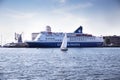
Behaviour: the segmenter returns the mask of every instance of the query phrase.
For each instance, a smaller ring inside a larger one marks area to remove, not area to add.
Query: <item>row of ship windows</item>
[[[54,40],[54,38],[44,38],[47,40]],[[39,38],[38,38],[39,40],[41,39]]]
[[[70,41],[81,40],[89,40],[87,39],[91,40],[94,40],[96,38],[92,37],[88,37],[90,38],[70,38]]]
[[[54,38],[46,38],[46,40],[54,40]]]
[[[54,33],[50,34],[46,34],[46,36],[64,36],[64,34],[60,33],[62,34],[57,34]]]
[[[87,39],[91,40],[94,40],[96,38],[92,37],[88,37],[90,38],[70,38],[70,41],[81,40],[89,40]],[[45,38],[46,40],[50,40],[61,41],[60,39],[56,40],[53,38]],[[38,38],[39,40],[41,39],[39,38]]]
[[[53,41],[51,40],[58,41],[63,41],[59,39],[57,40],[53,39],[55,38],[45,38],[45,40],[49,40]],[[39,39],[40,41],[40,38]]]

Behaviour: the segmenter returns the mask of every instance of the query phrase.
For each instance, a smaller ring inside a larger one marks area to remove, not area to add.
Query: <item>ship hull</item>
[[[26,42],[30,48],[59,48],[61,46],[62,42]],[[67,47],[102,47],[103,43],[104,42],[68,42],[67,45]]]

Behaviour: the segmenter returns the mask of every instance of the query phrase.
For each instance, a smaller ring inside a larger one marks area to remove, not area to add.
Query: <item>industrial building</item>
[[[120,47],[120,36],[113,35],[115,36],[106,36],[102,37],[104,38],[104,46],[119,47]]]

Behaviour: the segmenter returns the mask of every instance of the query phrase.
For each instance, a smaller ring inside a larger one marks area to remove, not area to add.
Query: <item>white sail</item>
[[[67,49],[67,35],[66,32],[64,37],[60,48],[62,49],[60,50],[66,51]]]

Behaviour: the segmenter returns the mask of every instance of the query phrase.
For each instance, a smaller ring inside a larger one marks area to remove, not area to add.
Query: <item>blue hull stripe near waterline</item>
[[[56,48],[61,46],[61,42],[28,42],[26,43],[30,46],[28,47],[32,47],[45,48],[53,48],[51,47]],[[67,47],[101,47],[103,44],[103,42],[68,42],[67,45]]]

